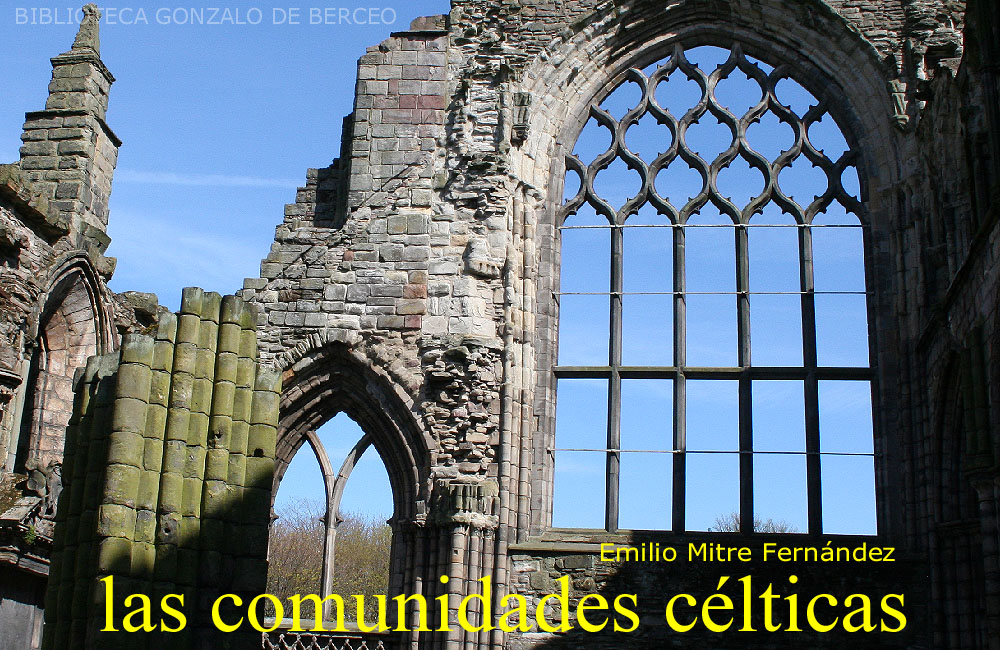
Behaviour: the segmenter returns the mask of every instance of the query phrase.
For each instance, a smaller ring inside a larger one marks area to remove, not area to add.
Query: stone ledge
[[[0,195],[9,200],[21,216],[40,228],[44,234],[55,236],[63,236],[69,232],[69,220],[50,207],[47,199],[40,193],[35,191],[28,180],[24,177],[19,166],[15,164],[0,165]]]

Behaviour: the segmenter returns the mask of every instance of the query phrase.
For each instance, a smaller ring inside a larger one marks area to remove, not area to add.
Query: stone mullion
[[[685,374],[686,360],[686,268],[685,245],[686,233],[684,227],[675,224],[673,231],[674,252],[673,275],[674,305],[673,340],[674,365],[678,368],[673,389],[673,427],[672,508],[672,531],[683,532],[686,527],[686,382]]]
[[[799,238],[801,303],[802,313],[803,361],[807,374],[804,385],[805,429],[806,445],[808,530],[810,534],[817,535],[821,534],[823,525],[822,506],[822,464],[819,419],[818,387],[817,368],[818,363],[816,331],[815,293],[812,237],[811,225],[797,228]]]
[[[749,274],[749,245],[747,227],[741,224],[735,227],[738,354],[738,365],[744,370],[739,379],[739,423],[740,511],[740,528],[742,533],[753,533],[754,509],[753,438],[752,415],[752,383],[746,370],[751,366],[750,297]]]
[[[619,511],[620,439],[621,407],[621,382],[620,371],[622,352],[623,233],[621,227],[616,225],[611,228],[611,272],[609,364],[611,368],[609,390],[607,448],[606,501],[606,529],[613,532],[618,529]]]

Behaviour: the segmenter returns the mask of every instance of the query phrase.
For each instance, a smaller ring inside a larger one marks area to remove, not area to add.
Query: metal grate
[[[361,636],[328,635],[309,633],[295,633],[291,632],[275,633],[263,632],[261,649],[266,650],[386,650],[382,639],[376,638],[365,638]]]

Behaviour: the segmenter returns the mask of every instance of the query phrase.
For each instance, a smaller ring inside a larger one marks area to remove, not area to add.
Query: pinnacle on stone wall
[[[96,4],[91,3],[84,6],[82,9],[84,16],[81,22],[79,30],[72,47],[72,51],[82,51],[89,50],[98,56],[100,55],[99,22],[102,15]]]

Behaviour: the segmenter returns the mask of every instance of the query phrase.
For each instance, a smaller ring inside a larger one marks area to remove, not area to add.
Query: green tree
[[[754,514],[753,523],[753,531],[761,533],[794,533],[799,532],[795,526],[782,520],[776,520],[769,518],[765,520]],[[739,532],[741,524],[741,515],[735,511],[727,514],[717,516],[713,526],[709,528],[709,531],[716,532]]]
[[[277,518],[272,525],[270,539],[268,585],[268,593],[275,595],[287,605],[287,598],[294,594],[321,594],[325,506],[317,501],[302,499],[293,501],[276,512]],[[372,622],[377,615],[378,608],[373,596],[377,594],[388,594],[389,560],[391,544],[391,529],[383,516],[366,516],[349,512],[342,514],[342,520],[337,528],[332,593],[340,595],[345,600],[345,620],[352,621],[356,619],[356,606],[352,595],[365,596],[366,618]],[[303,606],[302,617],[307,620],[315,616],[312,605],[308,603]]]

